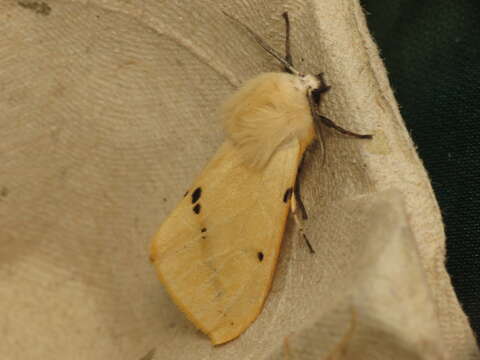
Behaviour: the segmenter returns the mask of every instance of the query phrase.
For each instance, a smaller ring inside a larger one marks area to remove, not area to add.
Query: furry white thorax
[[[302,153],[314,137],[314,130],[310,107],[307,96],[309,89],[315,89],[320,85],[317,78],[311,75],[295,75],[283,73],[264,73],[246,83],[226,101],[222,109],[222,117],[227,135],[237,148],[246,165],[250,167],[259,169],[264,167],[279,148],[298,142]]]

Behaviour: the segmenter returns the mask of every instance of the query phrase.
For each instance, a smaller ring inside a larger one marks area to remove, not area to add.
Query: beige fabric
[[[445,241],[440,213],[427,176],[402,121],[377,50],[370,37],[358,2],[345,0],[239,1],[128,1],[124,0],[56,1],[5,0],[0,3],[0,235],[0,354],[2,359],[139,359],[155,348],[154,359],[474,359],[479,355],[469,324],[458,303],[444,267]],[[149,239],[222,140],[222,132],[215,120],[215,109],[240,83],[262,72],[277,69],[278,65],[220,11],[235,15],[278,49],[283,49],[282,11],[289,10],[292,19],[293,53],[300,69],[313,73],[325,71],[333,89],[326,98],[323,113],[352,130],[375,133],[373,142],[346,139],[328,132],[326,163],[322,168],[320,150],[310,153],[302,179],[305,201],[311,217],[307,231],[318,253],[310,255],[290,223],[272,290],[262,314],[246,333],[231,343],[216,348],[186,320],[167,297],[147,259]]]

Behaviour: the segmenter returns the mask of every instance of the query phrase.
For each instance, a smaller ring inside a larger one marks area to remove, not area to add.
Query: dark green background
[[[479,340],[480,328],[480,169],[480,1],[450,0],[362,0],[362,4],[367,13],[368,25],[379,47],[388,72],[390,81],[404,119],[431,179],[432,184],[441,208],[447,235],[447,265],[456,293]]]

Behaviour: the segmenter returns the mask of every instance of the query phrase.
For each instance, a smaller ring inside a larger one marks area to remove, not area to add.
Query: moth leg
[[[326,144],[324,138],[320,121],[318,121],[317,116],[318,112],[317,107],[318,109],[318,105],[316,102],[315,97],[316,95],[312,92],[315,90],[310,89],[307,93],[307,98],[309,105],[310,111],[313,121],[313,123],[316,135],[322,150],[322,160],[321,164],[324,165],[326,160]],[[320,101],[320,96],[317,100]]]
[[[320,114],[318,108],[319,94],[315,94],[314,91],[310,89],[307,94],[307,98],[308,100],[311,113],[314,123],[321,123],[328,127],[332,128],[337,131],[345,135],[358,138],[367,139],[372,139],[373,136],[369,134],[359,134],[346,129],[338,125],[332,120]],[[327,89],[322,92],[328,91]]]
[[[290,203],[291,211],[292,213],[299,232],[299,236],[305,241],[307,246],[308,246],[310,253],[314,254],[315,252],[311,244],[304,231],[303,227],[303,223],[299,216],[296,197],[294,192],[291,197]]]
[[[372,139],[373,136],[369,134],[359,134],[346,129],[341,127],[335,123],[335,122],[324,116],[317,113],[316,116],[317,120],[321,122],[325,125],[345,135],[347,135],[353,137],[365,139]]]
[[[285,60],[292,68],[293,66],[293,60],[291,55],[290,38],[290,23],[288,15],[288,12],[284,12],[282,15],[285,21],[286,30],[285,51]],[[284,66],[284,71],[288,73],[292,73],[291,68]]]
[[[298,202],[298,206],[302,215],[302,219],[304,220],[308,220],[308,215],[305,207],[301,198],[301,194],[300,183],[299,175],[302,170],[304,162],[305,156],[305,154],[304,154],[300,163],[297,173],[296,181],[294,187],[294,194]]]

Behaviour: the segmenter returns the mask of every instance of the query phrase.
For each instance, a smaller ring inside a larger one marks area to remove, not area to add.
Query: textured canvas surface
[[[479,354],[466,318],[460,308],[444,266],[445,239],[440,213],[426,174],[403,124],[376,49],[369,36],[360,6],[356,1],[209,1],[170,2],[164,1],[23,1],[0,2],[0,102],[3,108],[0,117],[0,321],[3,337],[0,354],[7,359],[139,359],[155,348],[153,359],[439,359],[474,359]],[[243,82],[261,72],[280,69],[246,34],[224,17],[222,10],[235,15],[279,50],[283,47],[282,11],[288,10],[292,19],[293,53],[299,68],[312,73],[324,71],[332,88],[323,106],[323,112],[347,128],[376,135],[368,144],[327,132],[325,165],[318,148],[309,153],[302,179],[305,202],[311,216],[307,230],[318,254],[312,256],[298,239],[293,225],[289,226],[271,293],[260,317],[238,340],[213,349],[206,337],[193,328],[167,297],[148,262],[148,245],[152,235],[224,138],[214,112],[223,99]]]

